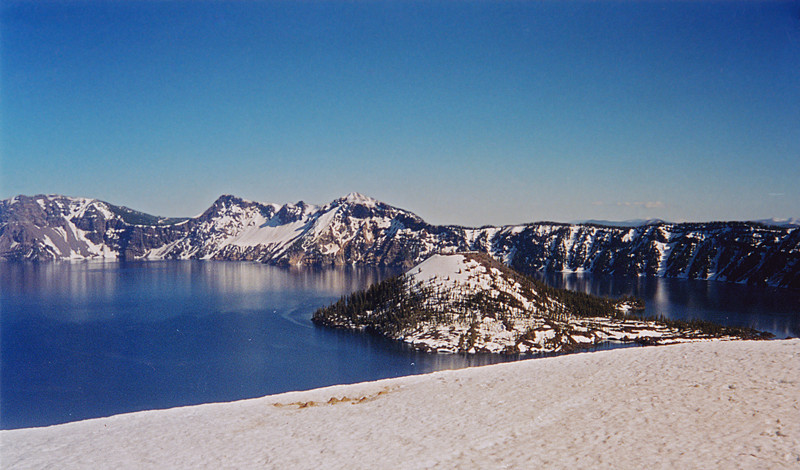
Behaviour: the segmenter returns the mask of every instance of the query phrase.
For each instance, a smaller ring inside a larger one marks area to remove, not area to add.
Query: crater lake
[[[180,261],[0,263],[0,428],[7,429],[48,425],[135,411],[243,399],[284,392],[522,359],[530,356],[432,354],[414,351],[404,345],[372,335],[314,327],[310,320],[312,312],[344,295],[402,271],[398,269],[353,267],[324,269],[290,269],[245,262]],[[635,295],[646,300],[645,315],[662,315],[669,318],[710,320],[729,325],[749,326],[775,334],[777,338],[800,335],[800,292],[783,289],[759,288],[719,282],[653,278],[612,278],[582,274],[547,273],[539,276],[552,285],[604,296]]]

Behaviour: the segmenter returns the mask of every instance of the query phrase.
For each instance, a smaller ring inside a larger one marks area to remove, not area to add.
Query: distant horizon
[[[496,2],[484,0],[463,1],[306,2],[62,1],[5,0],[0,9],[0,198],[48,192],[117,201],[143,212],[171,218],[201,212],[222,193],[257,201],[329,201],[354,190],[407,209],[434,225],[495,226],[541,221],[661,219],[675,221],[790,219],[800,214],[800,1]]]
[[[426,222],[433,225],[452,226],[462,226],[468,228],[479,228],[485,226],[510,226],[543,223],[574,224],[594,224],[601,225],[630,224],[634,226],[641,224],[662,222],[666,224],[681,224],[727,222],[743,222],[787,224],[794,226],[800,226],[800,217],[776,218],[739,219],[679,220],[667,220],[659,218],[615,220],[607,219],[590,218],[578,220],[561,220],[547,219],[524,221],[505,224],[478,224],[474,225],[456,224],[441,224],[430,221],[413,209],[399,206],[391,202],[375,198],[367,194],[352,191],[348,193],[323,202],[300,199],[296,201],[264,201],[251,199],[229,193],[221,194],[208,203],[204,210],[193,215],[168,215],[148,212],[121,202],[112,201],[102,198],[95,198],[78,195],[51,193],[27,194],[19,194],[2,199],[10,200],[20,196],[35,198],[40,196],[51,197],[84,198],[99,201],[157,217],[164,218],[179,218],[192,219],[200,216],[220,198],[228,196],[238,198],[248,202],[263,204],[274,204],[282,206],[288,204],[295,204],[302,203],[314,206],[321,207],[340,199],[344,199],[351,194],[358,194],[396,208],[410,212],[420,217]]]

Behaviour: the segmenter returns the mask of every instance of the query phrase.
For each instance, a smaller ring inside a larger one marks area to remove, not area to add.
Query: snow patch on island
[[[333,305],[319,309],[311,318],[316,324],[331,327],[374,331],[422,350],[447,353],[463,352],[505,353],[509,354],[569,351],[607,342],[635,342],[643,344],[666,344],[690,341],[725,340],[760,337],[758,332],[746,330],[741,331],[712,325],[671,322],[639,318],[631,313],[644,307],[640,300],[627,298],[612,300],[552,288],[524,276],[480,253],[460,253],[449,255],[434,255],[410,270],[400,278],[384,281],[364,292],[345,297]]]

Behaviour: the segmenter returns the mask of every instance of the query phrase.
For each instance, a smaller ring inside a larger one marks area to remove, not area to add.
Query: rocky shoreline
[[[445,353],[490,353],[517,354],[563,352],[593,347],[608,342],[655,345],[708,340],[763,339],[769,336],[751,329],[724,327],[706,322],[686,322],[661,319],[643,319],[631,313],[644,307],[637,299],[607,299],[553,288],[515,272],[485,255],[476,252],[451,255],[435,255],[402,275],[378,284],[365,291],[345,296],[336,303],[316,311],[311,321],[321,326],[359,330],[375,333],[403,342],[418,350]]]

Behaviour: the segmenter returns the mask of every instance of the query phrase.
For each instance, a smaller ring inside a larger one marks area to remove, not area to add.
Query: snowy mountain
[[[635,219],[620,221],[590,219],[581,221],[574,222],[575,224],[588,225],[596,225],[618,227],[638,227],[646,225],[663,224],[670,223],[660,219]]]
[[[769,226],[774,226],[786,228],[791,228],[800,227],[800,218],[772,218],[768,219],[763,219],[752,221],[758,223]]]
[[[0,260],[44,260],[109,258],[130,259],[192,259],[249,260],[278,265],[333,265],[354,264],[410,267],[435,254],[475,251],[484,252],[522,272],[530,273],[541,270],[709,279],[752,284],[800,288],[800,229],[770,226],[757,223],[733,222],[692,223],[657,223],[633,227],[617,227],[577,224],[539,223],[511,226],[472,228],[431,225],[412,213],[354,192],[320,207],[302,202],[281,205],[253,202],[229,195],[221,196],[205,213],[191,219],[164,219],[92,199],[57,196],[20,196],[0,201]]]
[[[562,351],[587,347],[606,341],[637,342],[648,344],[661,344],[717,338],[760,337],[752,330],[736,330],[708,325],[702,326],[639,319],[625,314],[632,308],[642,306],[634,299],[612,300],[548,287],[544,284],[522,276],[483,253],[464,253],[448,255],[434,255],[401,276],[381,282],[364,291],[345,296],[334,304],[318,310],[311,319],[314,323],[322,326],[369,331],[405,342],[418,349],[441,352],[470,352],[513,353]]]
[[[64,259],[117,258],[132,258],[143,250],[155,248],[182,236],[186,219],[176,219],[160,218],[93,199],[68,197],[53,195],[32,197],[20,196],[0,201],[0,260],[31,260],[38,261]]]

